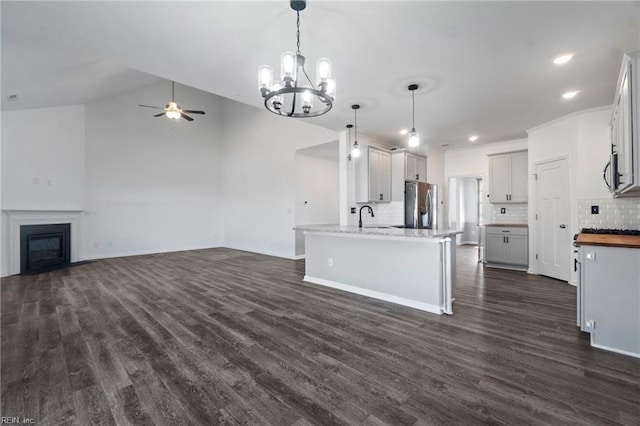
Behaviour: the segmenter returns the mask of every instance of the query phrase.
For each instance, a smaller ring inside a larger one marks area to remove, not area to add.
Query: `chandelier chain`
[[[301,54],[300,49],[300,14],[298,10],[297,13],[297,29],[296,33],[297,41],[297,49],[296,54],[299,55]]]

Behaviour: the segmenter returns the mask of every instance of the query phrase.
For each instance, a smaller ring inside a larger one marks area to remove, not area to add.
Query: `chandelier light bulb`
[[[334,101],[336,97],[336,83],[335,78],[331,77],[327,79],[326,88],[326,94],[332,98]]]
[[[285,85],[288,85],[296,80],[297,63],[296,59],[296,55],[292,52],[284,52],[281,56],[281,79],[284,81]]]
[[[323,82],[327,82],[327,81],[331,76],[331,61],[326,58],[322,58],[317,61],[316,68],[316,76],[319,84]]]
[[[306,91],[302,93],[302,107],[304,112],[307,113],[310,111],[313,105],[312,102],[312,96],[311,92],[307,91]]]
[[[263,91],[264,90],[271,91],[273,84],[273,74],[272,67],[268,65],[261,65],[258,70],[259,84],[259,90]]]
[[[283,101],[282,96],[278,95],[274,96],[273,95],[272,102],[273,105],[276,110],[280,110],[282,106]],[[276,92],[282,89],[282,85],[280,81],[277,81],[273,83],[272,90]]]

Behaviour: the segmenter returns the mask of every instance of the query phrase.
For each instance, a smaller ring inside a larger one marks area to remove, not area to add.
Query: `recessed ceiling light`
[[[563,65],[567,63],[573,59],[574,55],[573,53],[565,53],[567,54],[562,54],[557,56],[553,59],[553,63],[556,65]]]
[[[398,132],[402,135],[406,135],[408,133],[408,129],[402,129]]]
[[[580,92],[579,90],[574,90],[576,91],[570,91],[566,92],[562,95],[563,99],[565,99],[567,100],[575,98]]]
[[[474,142],[478,140],[478,136],[477,135],[473,135],[468,138],[468,139],[470,142]]]

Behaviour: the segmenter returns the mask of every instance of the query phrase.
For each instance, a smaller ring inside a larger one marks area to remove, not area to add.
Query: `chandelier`
[[[316,66],[316,85],[312,82],[305,69],[305,59],[300,50],[300,11],[305,9],[307,0],[291,0],[290,5],[297,15],[297,49],[295,53],[288,51],[281,54],[281,71],[280,76],[282,81],[273,81],[273,68],[268,65],[261,65],[258,71],[259,89],[264,99],[264,106],[271,112],[280,116],[300,118],[320,116],[328,112],[332,107],[335,96],[336,83],[331,73],[331,61],[326,58],[318,59]],[[308,85],[301,79],[306,78]]]

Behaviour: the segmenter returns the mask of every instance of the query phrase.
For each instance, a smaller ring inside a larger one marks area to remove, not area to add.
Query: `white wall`
[[[239,249],[291,258],[295,256],[294,210],[295,194],[295,152],[299,149],[336,140],[338,133],[319,127],[304,121],[280,117],[266,111],[229,100],[223,102],[223,148],[222,152],[223,196],[225,203],[225,246]]]
[[[221,98],[186,86],[176,85],[175,94],[179,105],[191,109],[203,109],[207,115],[194,115],[195,121],[170,120],[165,117],[152,118],[156,110],[138,107],[138,103],[163,106],[171,93],[169,82],[162,82],[134,91],[108,98],[86,106],[86,191],[84,225],[84,257],[93,258],[192,249],[219,246],[223,239],[221,154]]]
[[[8,218],[6,210],[81,210],[83,206],[83,198],[85,174],[85,107],[80,105],[52,108],[9,111],[2,112],[1,183],[2,181],[1,216],[1,246],[0,275],[9,274],[9,263]]]
[[[585,198],[612,198],[602,179],[602,171],[609,158],[610,150],[610,136],[609,121],[612,107],[604,107],[578,112],[529,130],[529,169],[533,174],[538,163],[562,157],[568,158],[570,178],[569,186],[570,220],[567,248],[574,256],[570,238],[579,231],[579,219],[578,200]],[[537,244],[537,228],[535,220],[536,208],[536,190],[535,179],[529,179],[529,218],[530,270],[537,274],[537,263],[535,259]],[[576,282],[576,277],[572,267],[571,281]]]
[[[83,203],[83,186],[85,175],[85,107],[80,105],[62,107],[11,111],[3,112],[2,133],[2,210],[81,210]]]

